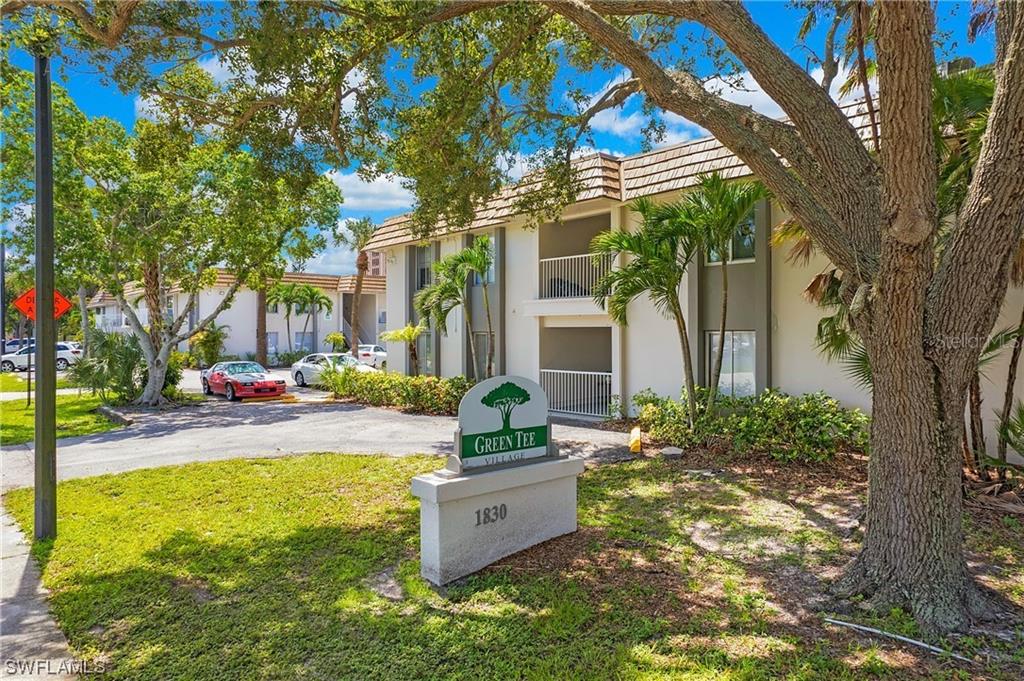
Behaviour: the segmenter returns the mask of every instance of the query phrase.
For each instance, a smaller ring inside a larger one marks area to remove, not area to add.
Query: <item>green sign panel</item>
[[[547,400],[542,388],[534,382],[518,377],[503,376],[489,379],[478,384],[467,393],[460,404],[459,413],[460,431],[458,453],[465,468],[488,466],[524,460],[546,455],[548,450],[549,435]]]

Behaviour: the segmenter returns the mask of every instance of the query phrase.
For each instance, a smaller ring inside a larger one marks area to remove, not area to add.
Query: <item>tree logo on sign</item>
[[[482,398],[481,403],[499,411],[502,419],[502,431],[511,431],[510,420],[512,411],[519,405],[529,402],[530,396],[528,392],[521,387],[511,382],[505,382],[490,392]]]

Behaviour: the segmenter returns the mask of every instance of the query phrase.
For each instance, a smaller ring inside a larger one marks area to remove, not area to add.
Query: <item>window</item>
[[[749,219],[738,227],[729,245],[729,261],[747,261],[754,260],[756,256],[755,241],[756,226],[752,215]],[[706,257],[706,263],[711,264],[721,262],[721,255],[711,248]]]
[[[278,355],[278,332],[267,332],[266,337],[267,351],[269,355]]]
[[[432,274],[433,248],[429,245],[424,246],[420,246],[416,248],[416,289],[417,291],[429,286],[432,280]]]
[[[725,335],[719,389],[720,394],[738,397],[750,396],[756,394],[755,366],[756,358],[756,334],[751,331],[727,331]],[[711,331],[708,335],[707,375],[710,379],[719,342],[719,334]]]
[[[165,316],[166,321],[169,323],[173,322],[174,316],[173,299],[168,299],[166,303]]]
[[[302,351],[309,352],[313,350],[313,332],[295,332],[295,346],[298,351]]]
[[[268,303],[266,306],[266,312],[269,314],[278,314],[278,303]]]
[[[387,315],[386,310],[381,310],[378,315],[378,324],[382,325],[386,325],[387,321]]]
[[[308,314],[308,306],[305,304],[298,304],[295,308],[294,314],[299,315]]]
[[[423,375],[434,375],[435,371],[434,364],[432,334],[430,331],[425,331],[417,338],[417,353],[420,366],[420,373]]]

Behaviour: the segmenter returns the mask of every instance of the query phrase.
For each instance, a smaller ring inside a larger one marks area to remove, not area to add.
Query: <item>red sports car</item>
[[[201,373],[201,377],[204,394],[224,394],[230,401],[248,397],[269,397],[283,395],[286,391],[286,384],[285,380],[269,372],[258,363],[247,361],[219,362]]]

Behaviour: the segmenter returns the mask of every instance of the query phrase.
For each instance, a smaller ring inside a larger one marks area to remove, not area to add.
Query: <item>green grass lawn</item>
[[[863,502],[863,479],[767,477],[728,472],[707,476],[687,472],[687,462],[640,461],[591,469],[580,481],[580,531],[513,556],[443,592],[434,591],[418,577],[418,510],[408,490],[412,475],[438,467],[440,459],[364,457],[323,454],[272,460],[237,460],[134,472],[61,483],[58,539],[35,545],[54,612],[76,655],[106,664],[104,679],[750,679],[958,678],[965,671],[935,657],[824,625],[808,604],[857,547],[844,525]],[[1012,593],[1024,583],[1024,540],[1007,525],[1005,534],[989,539],[1002,553],[989,555],[993,585],[1024,603],[1024,593]],[[996,678],[1020,678],[1024,654],[1005,645],[999,654],[1019,658],[968,670]],[[23,527],[31,524],[31,490],[16,490],[4,501]],[[913,635],[913,623],[897,612],[875,624]],[[376,586],[391,580],[401,589],[397,598]]]
[[[58,395],[56,420],[57,426],[57,437],[60,438],[104,432],[119,427],[94,410],[101,404],[99,398],[86,395]],[[24,399],[0,401],[0,441],[4,445],[12,445],[31,441],[34,436],[35,400],[27,407]]]
[[[4,372],[0,374],[0,392],[22,392],[26,391],[27,383],[24,373],[17,374],[15,373]],[[75,386],[67,377],[59,377],[57,383],[57,388],[68,388]]]

